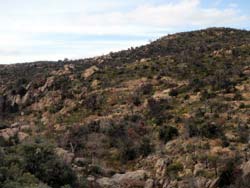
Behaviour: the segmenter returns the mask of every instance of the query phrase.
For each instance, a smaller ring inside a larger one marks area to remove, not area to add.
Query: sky
[[[177,32],[188,31],[213,27],[230,27],[250,30],[250,0],[0,0],[0,64],[5,64],[47,60],[77,59],[101,55],[145,44],[162,36]]]

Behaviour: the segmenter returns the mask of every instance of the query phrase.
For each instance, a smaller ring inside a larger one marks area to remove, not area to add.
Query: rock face
[[[197,176],[200,171],[204,169],[204,166],[200,163],[199,163],[195,165],[194,168],[194,173],[193,171],[194,176]]]
[[[241,165],[243,166],[241,168],[243,172],[243,177],[245,177],[249,175],[250,173],[250,161],[247,162]]]
[[[87,69],[82,73],[82,77],[86,79],[93,75],[94,74],[98,71],[99,71],[99,68],[97,66],[93,66]]]
[[[52,86],[55,80],[55,77],[53,76],[48,78],[47,79],[47,80],[45,84],[43,84],[45,85],[41,87],[40,90],[42,92],[43,92],[47,89]]]
[[[18,135],[18,140],[21,142],[25,140],[29,135],[26,133],[22,132],[18,132],[17,137]]]
[[[170,159],[166,158],[167,159],[160,158],[162,159],[158,159],[155,165],[156,177],[157,179],[161,179],[165,177],[166,175],[166,169],[167,167],[170,163],[171,162]]]
[[[68,152],[70,151],[65,150],[62,148],[56,148],[56,154],[64,161],[68,164],[71,164],[73,161],[74,157],[74,153]]]
[[[154,186],[154,180],[152,179],[148,179],[145,183],[144,188],[153,188]]]
[[[17,135],[18,131],[18,128],[6,128],[8,129],[4,129],[0,131],[0,137],[1,137],[7,142],[11,139],[9,138],[15,137],[13,136]]]
[[[97,183],[100,187],[113,188],[125,187],[129,188],[136,187],[144,187],[145,185],[149,188],[152,183],[151,181],[146,181],[147,177],[150,175],[147,171],[143,170],[136,170],[138,171],[128,172],[124,174],[116,174],[110,178],[106,178],[106,177],[98,179],[97,182]],[[145,182],[146,182],[148,183],[146,184]]]
[[[99,186],[105,188],[118,188],[120,187],[117,182],[116,183],[113,179],[104,177],[105,178],[101,178],[96,181]]]

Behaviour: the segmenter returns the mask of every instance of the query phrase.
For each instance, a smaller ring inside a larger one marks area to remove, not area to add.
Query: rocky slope
[[[160,38],[148,45],[98,57],[74,61],[44,62],[10,65],[0,65],[0,187],[56,187],[107,187],[186,188],[249,187],[250,175],[249,143],[250,111],[250,32],[225,28],[211,28],[204,30],[175,34]]]

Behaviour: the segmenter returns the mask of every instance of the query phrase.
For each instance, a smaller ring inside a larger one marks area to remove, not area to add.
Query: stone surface
[[[170,164],[170,160],[167,158],[161,158],[159,159],[158,159],[155,165],[156,177],[156,178],[160,179],[165,177],[166,175],[166,169],[169,164]]]
[[[152,179],[148,179],[145,183],[144,188],[153,188],[154,186],[154,180]]]
[[[30,136],[26,133],[22,132],[18,132],[17,137],[18,135],[18,140],[21,142],[25,140],[25,139],[29,137]]]
[[[56,150],[55,150],[57,155],[64,161],[69,164],[71,164],[74,158],[74,153],[68,152],[70,151],[65,150],[62,148],[56,148]]]
[[[6,141],[8,141],[18,133],[18,128],[6,128],[8,129],[4,129],[0,131],[0,137],[1,137]]]
[[[246,176],[250,174],[250,161],[243,163],[241,167],[241,168],[243,172],[243,176]]]
[[[93,75],[94,74],[98,71],[99,71],[99,68],[96,66],[91,66],[91,67],[87,69],[82,73],[82,77],[86,79]]]
[[[196,176],[198,175],[200,171],[204,169],[204,167],[201,163],[197,163],[196,165],[195,163],[193,175]]]

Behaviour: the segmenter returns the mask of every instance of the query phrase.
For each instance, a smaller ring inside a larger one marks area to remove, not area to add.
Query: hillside
[[[224,187],[237,188],[248,188],[250,180],[250,31],[225,28],[211,28],[204,30],[180,33],[163,37],[147,45],[93,58],[72,61],[68,60],[53,62],[40,62],[0,66],[0,187],[7,188],[25,187],[30,188],[61,188],[105,187],[110,188],[126,187],[135,188],[220,188]]]

